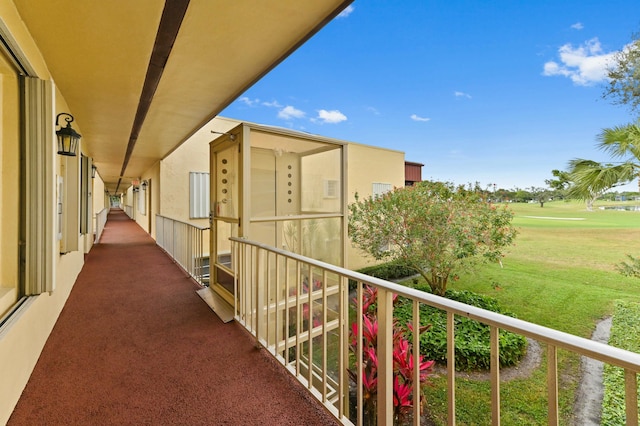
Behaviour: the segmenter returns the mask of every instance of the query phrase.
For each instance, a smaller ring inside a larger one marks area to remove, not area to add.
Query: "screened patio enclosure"
[[[238,270],[231,248],[230,237],[240,237],[306,256],[337,266],[345,265],[346,223],[346,151],[344,143],[326,138],[278,128],[243,123],[210,142],[211,238],[211,289],[233,305],[235,300],[234,277]],[[303,277],[309,283],[313,278]]]

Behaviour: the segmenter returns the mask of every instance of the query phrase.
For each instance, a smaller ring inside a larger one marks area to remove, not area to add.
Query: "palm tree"
[[[596,200],[607,191],[620,183],[619,178],[618,166],[600,163],[591,160],[579,159],[574,159],[569,162],[570,169],[569,173],[574,184],[569,188],[568,193],[569,197],[580,199],[586,201],[587,206],[587,210],[591,211]]]
[[[627,125],[604,129],[598,136],[598,148],[610,154],[612,158],[623,160],[614,164],[608,163],[599,163],[591,160],[575,159],[570,162],[570,175],[574,184],[569,191],[570,195],[587,201],[587,210],[592,210],[593,202],[606,191],[616,186],[625,184],[640,176],[640,127],[636,124],[627,124]]]
[[[598,137],[599,142],[598,147],[609,154],[614,158],[623,160],[623,165],[627,165],[630,170],[625,169],[621,171],[632,172],[631,174],[622,174],[620,179],[628,181],[632,180],[637,177],[640,170],[640,128],[637,124],[629,124],[608,129],[604,129]]]

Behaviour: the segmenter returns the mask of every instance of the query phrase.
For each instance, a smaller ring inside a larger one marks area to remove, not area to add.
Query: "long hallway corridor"
[[[112,209],[100,242],[93,247],[25,389],[9,421],[9,425],[328,425],[337,423],[266,351],[257,349],[251,336],[235,321],[224,325],[196,293],[199,286],[182,271],[155,243],[153,239],[119,209]]]

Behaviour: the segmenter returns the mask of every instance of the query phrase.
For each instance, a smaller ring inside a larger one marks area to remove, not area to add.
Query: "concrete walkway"
[[[196,293],[199,286],[185,275],[155,244],[149,236],[120,210],[112,210],[100,243],[93,247],[25,389],[9,421],[9,425],[292,425],[333,425],[338,423],[267,353],[257,348],[251,336],[234,321],[224,325]]]

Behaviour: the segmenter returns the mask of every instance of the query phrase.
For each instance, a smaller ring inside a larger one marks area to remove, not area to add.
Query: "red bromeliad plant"
[[[375,313],[375,305],[377,298],[377,289],[367,286],[364,290],[363,302],[362,335],[363,371],[362,375],[364,424],[376,425],[376,418],[377,384],[378,363],[377,350],[378,323]],[[419,386],[415,387],[413,381],[413,370],[416,365],[412,351],[412,347],[406,336],[407,330],[412,331],[411,324],[407,324],[407,329],[402,328],[399,323],[394,320],[393,329],[393,395],[394,417],[395,422],[402,423],[412,410],[415,399],[413,395],[419,391]],[[427,361],[420,355],[417,365],[420,383],[426,382],[434,361]],[[351,341],[350,348],[353,354],[357,353],[358,341],[358,332],[357,323],[353,323],[351,330]],[[357,370],[358,360],[356,360],[356,369],[347,371],[353,382],[357,384]],[[420,333],[427,331],[428,327],[419,329]],[[419,395],[418,400],[422,404],[423,395]]]
[[[319,309],[314,309],[312,314],[310,317],[310,304],[306,302],[301,305],[302,310],[301,312],[302,330],[308,330],[310,325],[313,329],[314,328],[322,325],[322,313]],[[311,290],[308,277],[304,276],[301,283],[301,294],[305,295],[322,289],[323,283],[319,280],[314,278],[312,279]],[[294,306],[289,308],[290,318],[292,318],[292,324],[296,324],[296,320],[297,308]],[[294,296],[298,293],[296,288],[291,288],[289,291],[289,296]],[[311,324],[309,324],[309,319],[311,320]]]

